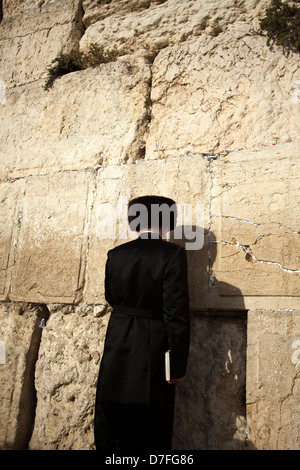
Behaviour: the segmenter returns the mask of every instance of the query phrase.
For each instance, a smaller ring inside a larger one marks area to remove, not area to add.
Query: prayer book
[[[166,353],[165,351],[165,375],[166,381],[172,380],[171,379],[170,362],[170,350],[169,349]]]

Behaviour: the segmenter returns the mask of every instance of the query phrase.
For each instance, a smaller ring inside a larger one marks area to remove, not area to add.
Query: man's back
[[[163,282],[168,264],[173,257],[180,259],[185,258],[185,250],[181,247],[169,242],[165,241],[160,238],[153,238],[152,234],[146,232],[135,240],[116,247],[108,253],[108,260],[106,274],[106,299],[112,305],[124,305],[129,307],[149,309],[163,311]],[[185,279],[182,280],[185,286]]]
[[[165,241],[153,234],[142,233],[138,239],[119,246],[109,251],[106,266],[105,287],[106,299],[113,308],[108,326],[97,388],[95,418],[95,440],[97,449],[110,450],[120,450],[137,449],[145,451],[170,449],[171,445],[175,391],[174,386],[166,381],[164,368],[165,352],[171,349],[171,379],[181,379],[185,374],[189,345],[189,307],[186,252],[184,248]]]

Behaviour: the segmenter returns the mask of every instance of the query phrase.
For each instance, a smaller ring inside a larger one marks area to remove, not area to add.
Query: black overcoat
[[[122,450],[163,451],[171,448],[175,392],[175,386],[166,382],[165,377],[164,355],[167,350],[171,350],[171,378],[179,378],[185,376],[189,347],[189,305],[186,252],[184,248],[163,240],[153,233],[145,232],[137,239],[119,246],[109,251],[106,265],[105,282],[105,293],[107,302],[113,307],[108,326],[97,386],[95,414],[95,444],[97,450]]]

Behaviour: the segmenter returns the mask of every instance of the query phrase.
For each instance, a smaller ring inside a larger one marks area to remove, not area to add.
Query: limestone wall
[[[0,24],[0,302],[0,376],[3,399],[0,410],[1,431],[0,447],[4,449],[93,449],[93,412],[95,388],[109,313],[105,302],[103,284],[107,249],[131,238],[126,225],[126,204],[130,198],[144,194],[162,194],[175,199],[181,207],[189,205],[193,208],[192,220],[183,215],[181,222],[185,238],[174,242],[187,244],[191,229],[205,237],[198,250],[187,250],[192,319],[192,342],[187,381],[178,387],[173,448],[178,449],[299,449],[300,279],[299,198],[300,150],[299,127],[300,95],[299,55],[291,53],[285,56],[279,47],[267,48],[265,38],[257,34],[259,21],[269,1],[140,0],[104,2],[59,0],[3,0],[3,18]],[[49,62],[62,50],[86,50],[91,42],[119,49],[119,58],[114,62],[64,76],[47,92],[43,88]],[[116,223],[108,217],[107,209],[114,212]],[[195,211],[196,205],[203,209],[200,220]]]

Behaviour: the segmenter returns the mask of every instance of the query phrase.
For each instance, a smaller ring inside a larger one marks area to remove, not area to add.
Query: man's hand
[[[172,384],[177,385],[181,383],[185,380],[185,376],[177,379],[172,379],[167,382],[170,384]]]

